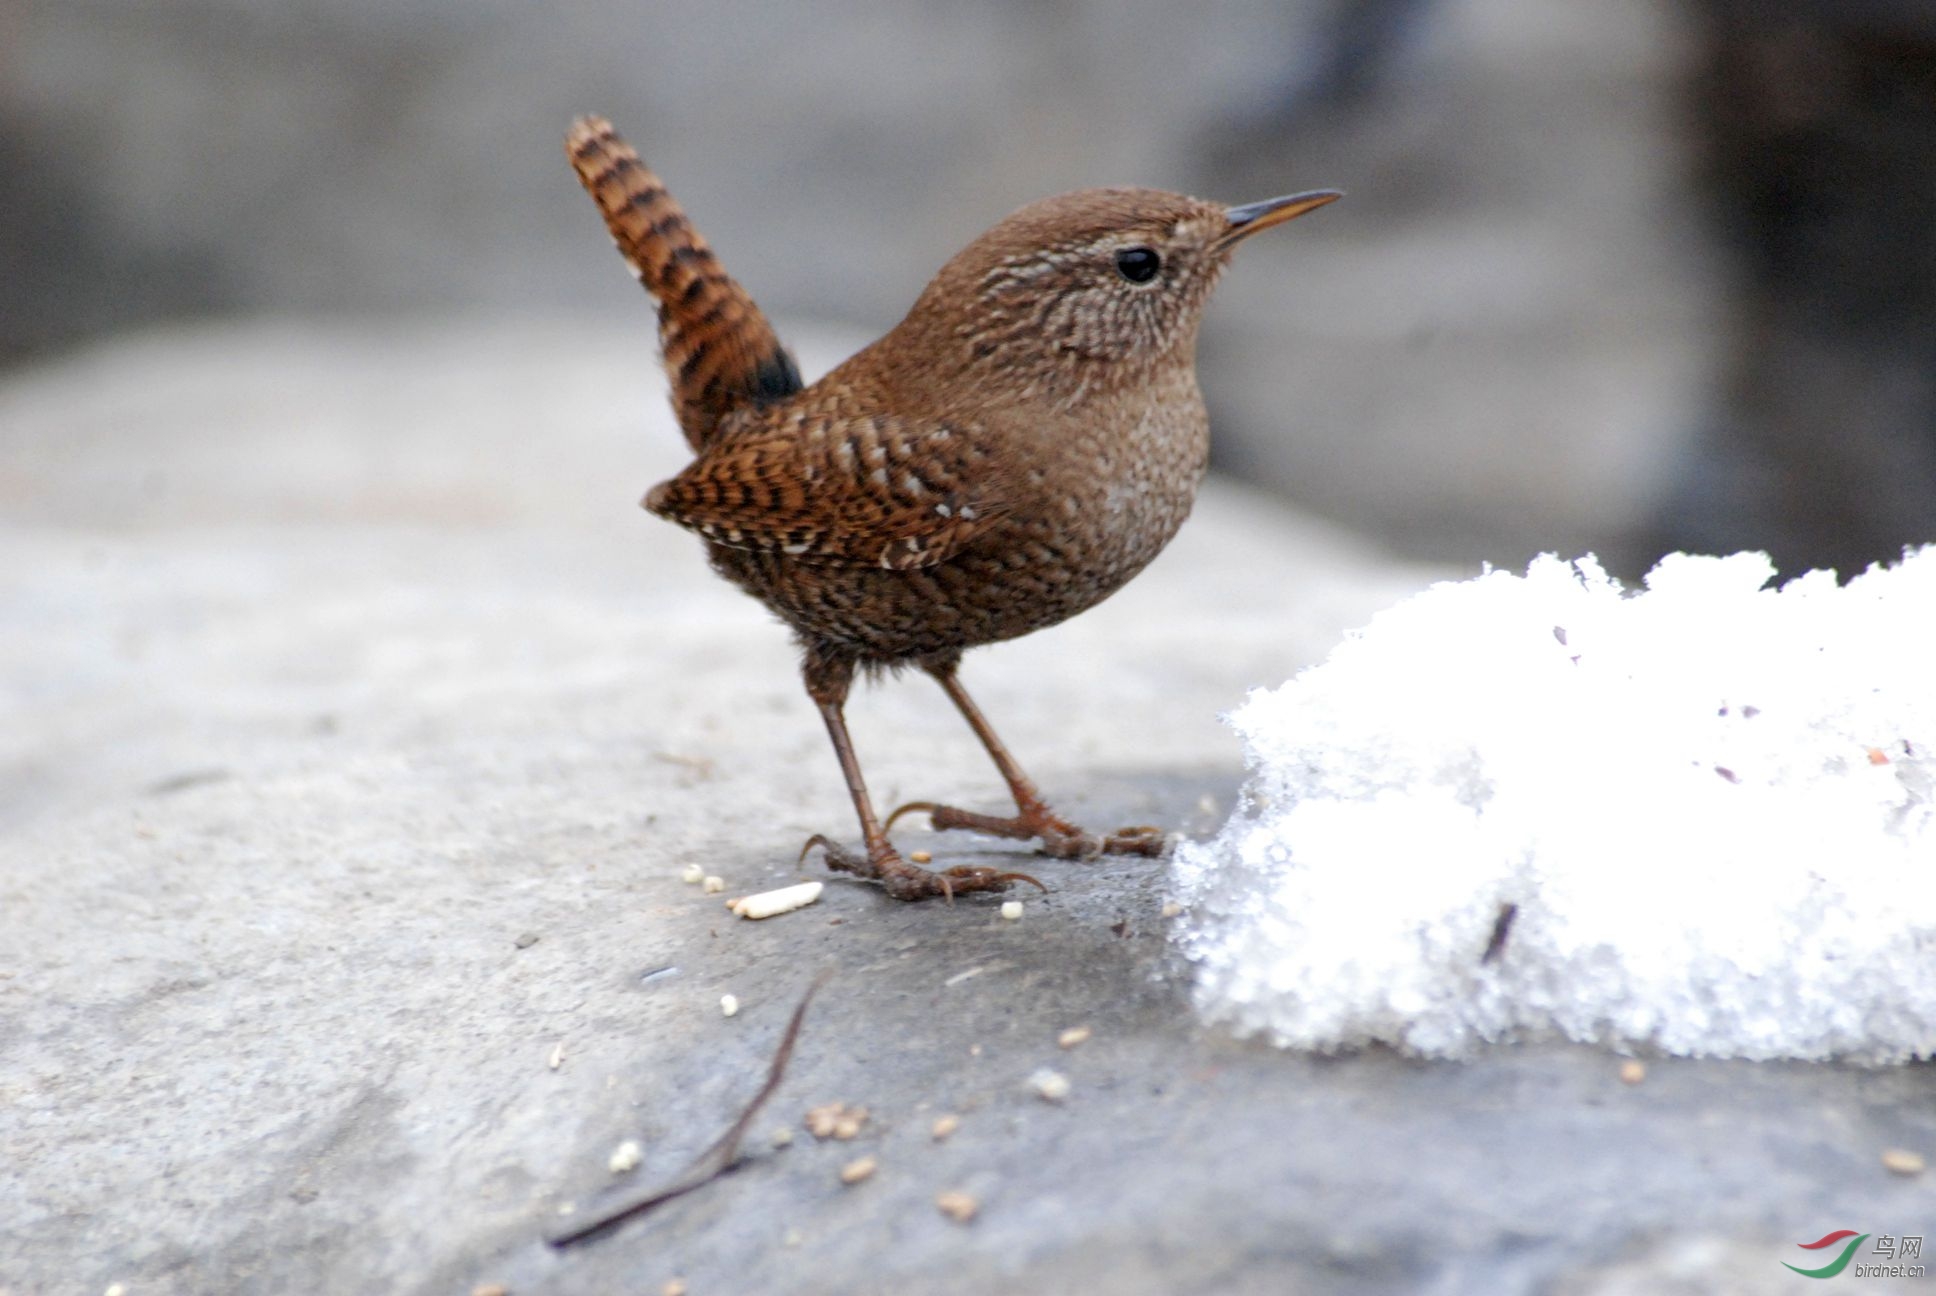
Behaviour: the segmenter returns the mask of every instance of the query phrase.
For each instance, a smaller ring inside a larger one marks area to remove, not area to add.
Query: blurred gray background
[[[956,247],[1021,202],[1083,184],[1140,182],[1239,202],[1320,184],[1346,189],[1347,202],[1247,248],[1210,314],[1201,361],[1223,468],[1412,556],[1466,565],[1593,549],[1631,575],[1670,547],[1770,549],[1783,567],[1857,567],[1936,537],[1936,10],[1921,0],[1755,4],[1721,0],[1386,0],[1166,5],[1147,0],[1010,0],[995,4],[505,3],[500,0],[13,0],[0,14],[0,356],[12,368],[128,330],[233,316],[554,318],[607,313],[652,368],[650,318],[563,161],[559,137],[573,114],[602,111],[640,148],[784,331],[832,325],[860,341],[887,327]]]

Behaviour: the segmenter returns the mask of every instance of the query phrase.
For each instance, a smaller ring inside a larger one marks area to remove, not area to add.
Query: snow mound
[[[1766,556],[1668,557],[1630,594],[1588,558],[1438,585],[1386,612],[1288,685],[1256,692],[1228,719],[1244,738],[1252,771],[1243,806],[1212,842],[1182,847],[1174,864],[1180,950],[1194,964],[1196,1001],[1205,1017],[1292,1047],[1332,1050],[1382,1042],[1425,1056],[1459,1056],[1490,1040],[1552,1036],[1689,1055],[1894,1061],[1936,1052],[1936,545],[1841,584],[1816,571],[1776,588]]]

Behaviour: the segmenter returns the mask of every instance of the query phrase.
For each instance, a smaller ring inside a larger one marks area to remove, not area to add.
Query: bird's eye
[[[1133,283],[1147,283],[1156,276],[1161,266],[1161,259],[1155,251],[1147,247],[1136,246],[1119,250],[1115,257],[1116,268],[1123,277]]]

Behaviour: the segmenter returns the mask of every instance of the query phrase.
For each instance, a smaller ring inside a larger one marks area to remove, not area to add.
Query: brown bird
[[[645,496],[645,508],[703,536],[713,568],[767,605],[792,628],[804,652],[805,688],[824,718],[861,824],[864,855],[814,836],[830,867],[877,880],[898,900],[1005,888],[1030,876],[972,865],[930,872],[903,859],[886,833],[901,813],[925,811],[933,826],[1038,841],[1052,857],[1162,853],[1164,834],[1150,827],[1092,836],[1054,814],[957,678],[962,651],[1057,624],[1108,597],[1156,557],[1187,517],[1208,460],[1208,421],[1193,367],[1199,320],[1212,290],[1240,240],[1337,199],[1336,191],[1312,191],[1231,208],[1174,193],[1126,187],[1077,191],[1022,207],[946,263],[899,325],[808,387],[760,310],[723,267],[659,180],[603,119],[585,117],[567,135],[569,157],[629,266],[659,306],[660,340],[676,413],[696,460]],[[911,666],[934,677],[984,744],[1014,797],[1011,818],[921,802],[901,807],[883,825],[873,809],[842,713],[856,671]]]

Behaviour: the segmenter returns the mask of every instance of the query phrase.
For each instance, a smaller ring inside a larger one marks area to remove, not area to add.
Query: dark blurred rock
[[[1905,3],[1764,5],[1732,0],[1700,0],[1704,53],[1694,95],[1715,229],[1736,264],[1736,302],[1719,405],[1680,470],[1659,524],[1662,547],[1768,549],[1785,571],[1832,566],[1847,575],[1936,537],[1936,7]]]

